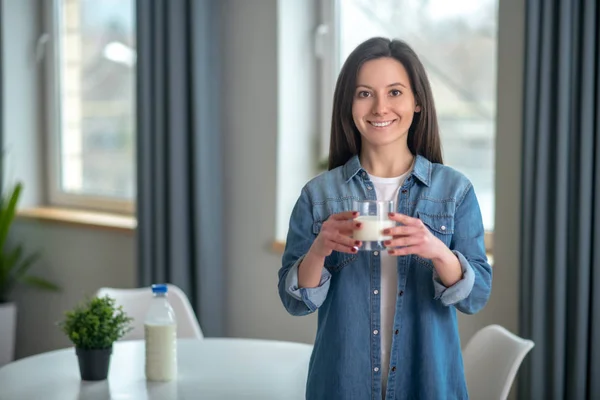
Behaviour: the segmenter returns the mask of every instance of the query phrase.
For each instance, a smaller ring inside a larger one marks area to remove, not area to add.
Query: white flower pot
[[[15,303],[0,303],[0,366],[10,363],[14,360],[15,350],[16,324],[16,319],[17,309]]]

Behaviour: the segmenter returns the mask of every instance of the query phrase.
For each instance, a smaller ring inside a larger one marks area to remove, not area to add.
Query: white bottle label
[[[176,325],[159,325],[145,324],[145,368],[146,378],[151,381],[169,381],[176,377],[177,373],[177,348]]]

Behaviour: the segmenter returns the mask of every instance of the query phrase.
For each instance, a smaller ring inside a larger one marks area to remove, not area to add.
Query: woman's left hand
[[[441,240],[434,236],[431,232],[420,219],[411,217],[397,213],[389,213],[389,219],[401,223],[402,225],[387,229],[382,232],[387,236],[392,236],[392,239],[384,241],[390,255],[399,256],[413,254],[431,260],[444,258],[450,251],[446,245]]]
[[[402,225],[387,229],[382,232],[387,236],[392,236],[392,239],[384,241],[384,245],[389,249],[388,254],[395,256],[399,256],[413,254],[432,261],[433,265],[437,272],[440,279],[445,286],[449,287],[453,285],[461,279],[463,275],[460,263],[458,259],[454,254],[441,240],[434,236],[420,219],[411,217],[397,213],[390,213],[389,218],[394,221],[401,223]]]

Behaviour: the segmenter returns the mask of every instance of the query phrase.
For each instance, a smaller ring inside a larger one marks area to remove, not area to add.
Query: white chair
[[[463,350],[463,358],[465,373],[469,396],[473,400],[506,400],[517,372],[525,356],[535,346],[533,341],[521,338],[499,325],[489,325],[475,333]]]
[[[116,300],[116,304],[123,306],[123,310],[134,319],[132,323],[134,328],[124,336],[121,340],[137,340],[144,339],[144,322],[145,316],[152,298],[152,292],[150,287],[130,289],[123,289],[103,287],[96,294],[99,298],[108,295]],[[201,339],[204,337],[200,326],[187,297],[181,289],[174,285],[168,283],[168,289],[167,298],[175,313],[177,321],[177,338],[192,338]]]

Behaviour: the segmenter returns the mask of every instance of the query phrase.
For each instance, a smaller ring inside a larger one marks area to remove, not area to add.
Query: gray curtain
[[[138,271],[140,285],[162,282],[172,283],[180,287],[189,297],[206,336],[220,336],[224,334],[224,287],[221,226],[222,208],[221,150],[219,137],[218,36],[217,0],[138,0],[136,7],[137,41],[137,107],[138,111],[137,164]]]
[[[520,334],[534,340],[536,345],[522,367],[519,383],[520,399],[600,399],[600,92],[600,65],[599,13],[597,0],[527,0],[526,30],[523,175]]]

